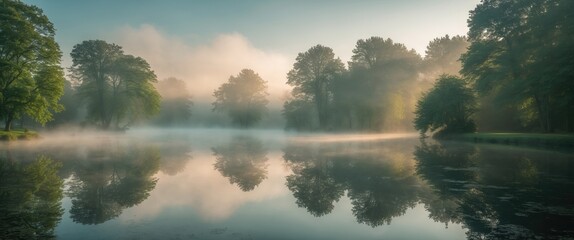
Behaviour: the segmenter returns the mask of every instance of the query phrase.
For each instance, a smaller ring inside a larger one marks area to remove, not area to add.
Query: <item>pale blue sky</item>
[[[468,13],[478,4],[480,0],[344,0],[287,0],[283,1],[229,0],[196,1],[112,0],[85,1],[71,0],[24,0],[24,2],[39,6],[54,24],[57,30],[56,40],[60,45],[64,56],[63,65],[67,68],[71,63],[69,53],[74,45],[88,39],[101,39],[122,45],[127,52],[146,58],[161,79],[170,76],[201,82],[216,82],[209,87],[238,72],[240,67],[229,62],[245,62],[246,67],[253,68],[269,81],[271,88],[284,86],[286,72],[292,65],[297,54],[317,44],[321,44],[333,48],[336,55],[346,62],[350,59],[356,41],[374,36],[389,38],[413,48],[423,56],[427,43],[438,36],[466,34]],[[221,66],[217,71],[220,75],[203,72],[205,67],[192,68],[205,62]],[[210,54],[217,55],[215,60],[206,59]],[[236,55],[252,55],[252,59]],[[182,61],[190,64],[178,66]],[[220,63],[217,59],[229,60]],[[192,56],[203,56],[201,60]]]
[[[81,40],[107,37],[110,32],[125,25],[136,27],[142,24],[149,24],[170,35],[177,35],[192,44],[201,44],[212,39],[219,33],[239,33],[243,35],[258,48],[290,54],[305,51],[308,47],[320,43],[334,48],[337,54],[346,57],[352,53],[344,52],[353,49],[356,40],[373,36],[389,37],[398,42],[402,42],[410,48],[414,48],[423,56],[426,44],[433,38],[447,34],[465,34],[468,12],[478,4],[478,0],[379,0],[347,1],[339,0],[241,1],[237,0],[217,1],[202,1],[106,0],[91,1],[61,0],[52,1],[40,0],[25,0],[25,2],[36,5],[42,8],[57,28],[57,39],[65,51]]]

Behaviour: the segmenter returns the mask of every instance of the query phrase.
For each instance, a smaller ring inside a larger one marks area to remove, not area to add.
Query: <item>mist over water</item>
[[[421,143],[416,134],[299,134],[275,130],[190,129],[180,128],[166,129],[141,128],[122,133],[108,133],[83,131],[46,133],[37,141],[0,143],[2,163],[29,165],[41,155],[63,164],[57,175],[64,180],[63,216],[55,229],[58,239],[97,239],[108,238],[167,239],[171,238],[238,239],[246,238],[259,239],[311,239],[327,237],[331,239],[374,239],[403,237],[411,240],[435,235],[437,239],[459,239],[469,235],[506,237],[569,236],[565,228],[548,231],[535,227],[548,221],[573,221],[574,217],[565,210],[557,214],[556,209],[570,209],[574,204],[569,196],[573,194],[568,185],[574,182],[572,171],[567,165],[574,157],[570,154],[494,146],[441,143],[430,140]],[[411,231],[416,224],[418,231]]]

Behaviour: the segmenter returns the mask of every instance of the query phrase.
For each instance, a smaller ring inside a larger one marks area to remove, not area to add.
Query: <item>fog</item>
[[[269,99],[272,106],[276,108],[282,105],[285,91],[290,89],[286,84],[286,75],[291,67],[293,61],[292,56],[257,48],[244,36],[239,33],[220,34],[207,44],[191,45],[179,37],[163,33],[151,25],[142,25],[138,27],[125,26],[117,31],[115,42],[124,47],[126,52],[139,56],[147,60],[160,80],[172,77],[185,81],[191,95],[196,103],[210,103],[214,100],[212,96],[214,90],[227,80],[231,75],[235,75],[242,69],[247,68],[252,69],[268,82]]]

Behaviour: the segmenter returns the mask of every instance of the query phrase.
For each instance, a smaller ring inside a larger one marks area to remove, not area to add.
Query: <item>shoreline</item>
[[[21,130],[17,129],[19,130],[12,130],[8,132],[3,130],[0,131],[0,141],[10,141],[27,140],[39,139],[39,134],[35,131]]]
[[[574,134],[555,134],[533,133],[468,133],[464,134],[455,134],[441,137],[436,139],[439,140],[458,141],[478,143],[482,143],[508,145],[548,148],[561,149],[567,149],[574,150]]]

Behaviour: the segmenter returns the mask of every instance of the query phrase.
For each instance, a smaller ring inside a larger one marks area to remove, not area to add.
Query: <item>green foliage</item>
[[[422,59],[414,50],[408,50],[403,44],[395,43],[390,39],[385,39],[378,37],[371,38],[357,41],[352,60],[349,64],[350,68],[348,75],[339,79],[335,82],[334,91],[336,105],[335,108],[340,110],[341,123],[348,123],[341,126],[346,128],[372,131],[395,130],[408,127],[403,122],[409,122],[414,105],[413,101],[416,82]]]
[[[302,99],[298,98],[291,98],[284,103],[282,114],[286,119],[286,130],[316,130],[318,124],[316,120],[317,116],[314,104],[311,100]]]
[[[294,87],[291,96],[284,104],[283,113],[287,120],[287,129],[306,130],[334,130],[385,131],[399,131],[410,130],[418,94],[428,88],[434,77],[446,73],[457,73],[460,69],[459,58],[469,44],[463,36],[437,38],[430,42],[427,48],[427,57],[423,60],[413,49],[409,50],[405,45],[379,37],[357,40],[348,72],[328,47],[318,45],[299,55],[293,68],[288,75],[288,83]]]
[[[58,102],[64,107],[64,111],[54,114],[54,121],[47,124],[48,127],[52,127],[59,126],[66,124],[74,123],[78,121],[80,109],[80,104],[78,100],[77,91],[72,85],[71,81],[64,81],[64,92],[62,96]]]
[[[469,20],[469,39],[472,44],[463,58],[463,73],[481,94],[494,96],[499,105],[514,106],[524,126],[533,121],[539,122],[539,129],[548,132],[558,129],[574,132],[574,84],[571,80],[574,75],[572,66],[573,46],[572,36],[574,31],[571,27],[574,23],[574,5],[570,1],[552,0],[530,1],[520,1],[484,0],[472,11]]]
[[[465,36],[453,36],[452,38],[448,35],[443,36],[445,37],[435,38],[429,43],[426,49],[426,54],[423,65],[423,72],[426,76],[425,77],[434,79],[442,74],[447,74],[454,75],[458,74],[462,66],[460,60],[462,54],[466,52],[470,44]]]
[[[319,126],[319,128],[324,129],[328,126],[329,110],[332,97],[331,85],[333,81],[345,71],[344,65],[339,58],[336,58],[331,48],[320,45],[316,45],[303,53],[299,53],[293,66],[293,69],[288,72],[287,77],[287,84],[293,86],[292,95],[299,101],[310,99],[314,104]],[[288,119],[288,122],[298,122]],[[294,115],[285,115],[289,117]]]
[[[0,239],[55,239],[54,229],[60,220],[63,213],[60,201],[63,197],[63,181],[57,174],[62,165],[44,156],[40,156],[34,162],[27,164],[9,161],[2,159],[0,161],[0,201]]]
[[[153,84],[157,81],[154,73],[147,62],[142,58],[124,54],[120,46],[100,40],[89,40],[75,45],[71,53],[73,64],[71,68],[73,78],[79,82],[78,93],[80,98],[87,103],[88,117],[104,129],[108,129],[113,121],[115,129],[123,129],[140,119],[150,117],[158,113],[160,105],[160,96]]]
[[[416,115],[414,122],[415,129],[419,131],[424,136],[427,131],[433,132],[440,129],[439,134],[445,134],[452,133],[473,132],[476,128],[474,122],[471,118],[472,114],[476,111],[476,100],[472,89],[466,86],[464,80],[458,77],[450,75],[442,75],[436,82],[433,88],[424,94],[417,104],[415,113]]]
[[[183,125],[187,124],[191,117],[191,108],[193,104],[185,82],[182,80],[174,78],[169,78],[158,82],[157,87],[158,91],[162,98],[160,112],[154,122],[159,125],[166,126]]]
[[[38,133],[33,131],[29,131],[26,129],[22,130],[18,130],[4,131],[0,131],[0,140],[9,140],[7,141],[14,140],[24,140],[38,138]]]
[[[230,75],[228,82],[223,84],[215,91],[213,95],[216,99],[213,105],[213,111],[226,112],[235,124],[244,128],[253,126],[254,124],[262,119],[267,110],[266,106],[268,103],[267,82],[262,79],[259,75],[252,70],[248,69],[244,69],[235,77]]]
[[[25,4],[19,1],[3,0],[0,5],[0,117],[5,123],[5,130],[9,132],[13,120],[21,118],[25,115],[29,116],[39,123],[44,124],[52,119],[53,112],[62,111],[62,107],[57,100],[62,96],[64,84],[63,72],[59,65],[61,54],[58,44],[54,40],[55,31],[53,25],[38,7]]]

